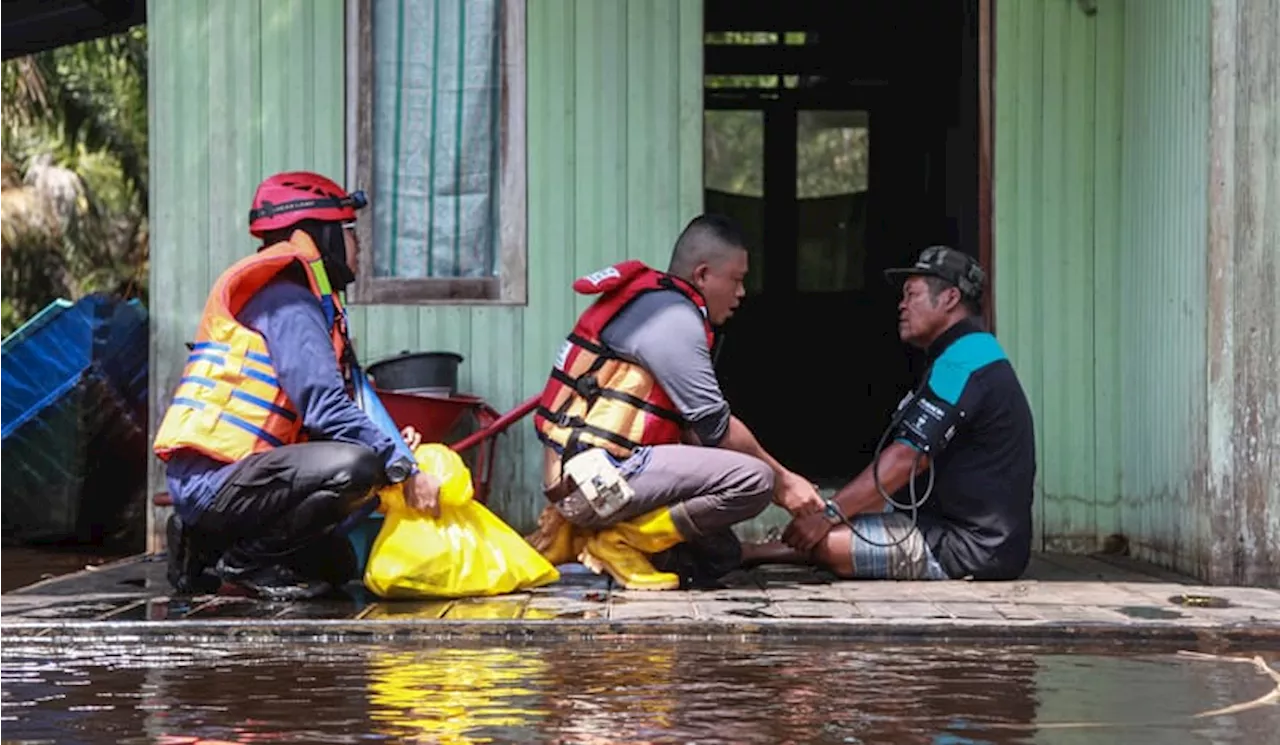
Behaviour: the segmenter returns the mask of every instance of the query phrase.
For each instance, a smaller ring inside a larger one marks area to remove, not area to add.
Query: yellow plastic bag
[[[371,550],[363,580],[370,591],[384,598],[451,598],[498,595],[557,582],[560,573],[514,530],[482,505],[473,500],[472,476],[459,455],[441,444],[422,444],[414,453],[420,469],[441,479],[440,499],[441,515],[438,519],[406,507],[401,484],[388,487],[379,492],[385,519]]]

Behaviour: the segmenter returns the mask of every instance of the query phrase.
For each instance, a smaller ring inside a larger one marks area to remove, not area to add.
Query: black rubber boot
[[[283,564],[265,565],[237,565],[230,551],[217,562],[216,572],[223,581],[246,592],[250,596],[266,600],[286,602],[314,599],[332,592],[333,586],[326,581],[304,577],[291,567]]]
[[[176,595],[207,594],[216,592],[220,583],[220,579],[207,571],[210,567],[210,557],[204,555],[193,535],[177,514],[172,514],[166,523],[167,579]]]
[[[742,557],[742,548],[739,540],[732,530],[727,529],[717,533],[701,537],[692,542],[685,542],[650,557],[656,570],[678,574],[682,589],[719,589],[725,587],[720,578],[741,567]]]
[[[296,572],[303,576],[312,577],[325,581],[339,588],[352,580],[358,579],[358,571],[356,553],[351,543],[346,536],[329,533],[297,551],[290,559],[288,563]]]
[[[254,596],[275,600],[301,600],[322,596],[355,577],[356,569],[355,552],[345,537],[335,535],[334,530],[341,521],[370,497],[366,493],[344,495],[321,489],[310,495],[263,534],[250,538],[242,538],[223,554],[217,565],[217,574],[226,582],[238,586]]]

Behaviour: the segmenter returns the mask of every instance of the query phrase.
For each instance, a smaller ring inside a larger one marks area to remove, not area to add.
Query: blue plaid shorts
[[[910,579],[941,580],[950,579],[932,553],[921,531],[913,525],[909,514],[890,509],[882,513],[864,513],[849,519],[857,529],[851,537],[851,556],[854,578],[906,580]],[[897,543],[892,546],[878,546],[863,539],[860,535],[878,544]]]

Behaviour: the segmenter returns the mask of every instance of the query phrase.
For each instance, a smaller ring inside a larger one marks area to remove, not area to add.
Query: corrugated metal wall
[[[1201,0],[1152,3],[1129,1],[1125,8],[1121,274],[1122,417],[1121,421],[1122,499],[1119,527],[1139,556],[1200,574],[1207,559],[1207,511],[1191,507],[1204,490],[1206,419],[1206,307],[1209,62],[1209,6]]]
[[[995,231],[997,326],[1027,388],[1036,413],[1040,466],[1038,515],[1044,548],[1086,551],[1098,549],[1110,533],[1125,534],[1137,555],[1190,570],[1198,570],[1194,541],[1204,526],[1187,508],[1199,478],[1196,455],[1204,445],[1206,146],[1208,89],[1208,6],[1195,0],[1156,4],[1101,0],[1092,16],[1071,0],[997,3]]]
[[[702,207],[701,3],[676,0],[539,0],[527,4],[528,307],[357,307],[352,310],[352,332],[362,359],[367,362],[406,349],[449,349],[466,356],[459,385],[505,411],[541,389],[557,347],[585,302],[570,295],[571,278],[627,257],[664,265],[677,232]],[[160,417],[184,359],[182,344],[194,331],[208,287],[223,268],[253,249],[244,222],[253,189],[264,175],[286,168],[310,168],[341,175],[344,161],[343,3],[339,0],[223,0],[150,0],[153,137],[153,411]],[[503,439],[492,503],[517,529],[529,529],[542,505],[538,493],[540,453],[527,420]],[[153,484],[160,488],[161,470],[153,470]]]
[[[997,331],[1019,373],[1036,415],[1039,468],[1036,522],[1047,546],[1088,550],[1115,525],[1120,489],[1118,390],[1120,346],[1115,320],[1119,294],[1118,272],[1121,96],[1123,13],[1118,0],[1102,0],[1094,17],[1087,17],[1073,1],[996,2],[994,228]]]

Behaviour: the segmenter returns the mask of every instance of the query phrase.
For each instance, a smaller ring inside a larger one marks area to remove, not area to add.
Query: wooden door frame
[[[994,124],[993,117],[995,42],[995,0],[978,0],[978,107],[978,222],[979,260],[987,274],[987,288],[984,316],[988,328],[993,334],[996,329],[995,264],[993,226],[994,202],[993,182],[994,178],[993,137]]]

